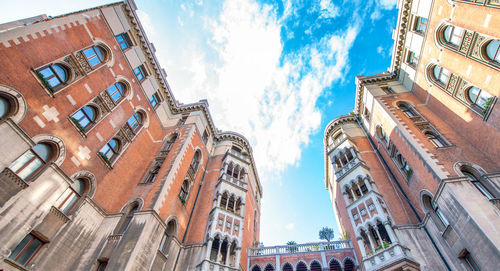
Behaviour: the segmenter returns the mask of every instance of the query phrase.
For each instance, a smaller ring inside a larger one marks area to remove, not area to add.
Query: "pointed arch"
[[[337,258],[334,257],[330,259],[329,264],[329,271],[342,271],[342,268],[340,262]]]

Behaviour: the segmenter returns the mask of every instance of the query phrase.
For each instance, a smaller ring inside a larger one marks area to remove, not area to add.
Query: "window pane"
[[[33,173],[39,168],[41,167],[43,163],[42,162],[40,159],[36,158],[33,160],[17,174],[18,176],[24,180],[25,179]]]
[[[94,56],[95,56],[95,52],[94,52],[93,48],[91,48],[84,50],[83,53],[86,57],[88,59]]]
[[[116,152],[118,152],[118,144],[117,140],[113,139],[108,143],[111,148]]]
[[[66,70],[59,65],[51,65],[52,68],[55,72],[62,82],[66,81],[67,76],[66,71]]]
[[[88,59],[90,65],[93,66],[94,66],[100,63],[100,60],[96,57],[92,57],[94,58]]]
[[[50,147],[46,144],[42,143],[36,145],[32,148],[35,153],[41,158],[45,161],[49,161],[48,160],[50,157],[51,152]]]
[[[23,249],[27,246],[28,242],[30,242],[33,238],[34,237],[30,234],[28,234],[16,247],[12,252],[9,257],[10,259],[15,260]]]
[[[100,47],[96,46],[95,48],[94,46],[94,49],[99,57],[100,60],[104,61],[105,57],[105,53],[103,49]]]
[[[117,41],[120,43],[124,41],[123,35],[121,34],[117,36],[116,37]]]
[[[86,115],[89,119],[93,121],[94,119],[95,121],[95,111],[92,107],[88,106],[85,106],[83,109],[83,110],[86,114]]]
[[[4,98],[0,96],[0,118],[2,118],[7,115],[7,114],[10,110],[10,105],[7,99]]]
[[[67,189],[70,190],[70,196],[65,198],[66,200],[63,205],[59,208],[64,214],[68,214],[69,211],[79,198],[71,189]]]
[[[29,260],[35,253],[37,250],[42,244],[43,243],[39,240],[35,238],[34,238],[32,242],[30,243],[26,249],[18,259],[17,262],[22,265],[25,265]]]
[[[31,150],[29,150],[26,152],[20,157],[13,162],[9,167],[12,171],[16,172],[24,165],[29,161],[35,157],[33,156],[35,156]]]
[[[122,96],[124,93],[125,88],[124,85],[121,83],[116,83],[116,85],[115,83],[116,87]]]
[[[444,37],[447,42],[450,42],[451,41],[451,37],[453,29],[453,27],[451,26],[447,26],[444,32]]]
[[[473,88],[470,88],[468,92],[468,96],[472,103],[475,103],[477,98],[480,91],[480,89],[476,87],[471,87]]]
[[[492,96],[488,93],[484,91],[481,91],[479,97],[476,102],[476,104],[482,108],[484,108],[486,107],[486,103]]]
[[[42,75],[44,78],[48,78],[54,76],[54,74],[50,68],[48,67],[44,69],[39,71]]]
[[[60,84],[60,82],[58,78],[56,77],[51,77],[53,78],[47,79],[47,80],[50,85],[50,86],[54,87]]]

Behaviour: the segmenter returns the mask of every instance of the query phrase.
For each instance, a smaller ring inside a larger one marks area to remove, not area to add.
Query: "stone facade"
[[[392,63],[389,71],[371,76],[357,76],[356,81],[356,100],[353,114],[336,118],[326,127],[324,139],[325,149],[325,184],[330,193],[339,226],[352,239],[362,270],[497,270],[500,263],[500,241],[498,233],[500,229],[500,186],[499,131],[500,109],[496,104],[500,91],[496,86],[500,85],[499,61],[491,52],[500,37],[500,7],[497,1],[454,1],[448,0],[416,1],[400,0],[398,22],[393,37],[395,41]]]
[[[4,68],[0,76],[0,141],[0,270],[247,270],[247,251],[259,242],[260,202],[262,192],[250,144],[241,134],[219,131],[214,125],[205,100],[190,104],[181,104],[175,99],[166,79],[166,74],[157,61],[153,44],[148,41],[137,15],[135,3],[130,0],[54,17],[40,16],[0,25],[0,60]]]

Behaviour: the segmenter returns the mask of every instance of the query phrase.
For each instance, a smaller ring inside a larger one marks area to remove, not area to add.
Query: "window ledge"
[[[168,258],[168,254],[164,254],[161,250],[157,250],[157,254],[164,258],[166,261]]]
[[[26,267],[21,265],[14,261],[8,258],[4,259],[5,260],[3,261],[7,263],[18,270],[27,271],[32,270],[27,268]]]
[[[500,198],[496,198],[492,199],[489,199],[489,200],[496,208],[500,210]]]
[[[440,233],[443,238],[451,229],[451,227],[448,223],[448,226],[447,224],[442,232],[440,232]]]

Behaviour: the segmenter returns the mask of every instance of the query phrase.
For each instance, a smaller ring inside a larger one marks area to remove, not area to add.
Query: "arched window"
[[[444,68],[440,66],[436,65],[433,69],[433,74],[434,78],[437,82],[443,86],[445,86],[447,85],[451,75],[451,72]]]
[[[320,262],[314,261],[313,261],[310,266],[310,271],[322,271],[322,268],[320,264],[318,263]]]
[[[450,26],[446,26],[443,33],[444,39],[447,43],[457,47],[460,46],[465,30],[462,28],[454,26],[448,25]]]
[[[88,191],[88,187],[87,182],[83,179],[76,179],[73,183],[61,196],[59,202],[58,209],[66,215],[70,213],[73,208],[77,203],[84,195]]]
[[[191,163],[191,168],[194,170],[195,174],[197,170],[199,165],[200,159],[200,157],[201,155],[199,150],[195,152],[193,159]]]
[[[226,209],[226,207],[228,200],[228,196],[227,192],[224,192],[221,197],[220,204],[219,202],[219,207],[222,209]]]
[[[274,266],[272,264],[268,263],[265,268],[264,271],[275,271]]]
[[[303,262],[299,262],[296,267],[296,271],[307,271],[308,269],[307,270],[307,265]]]
[[[293,271],[293,268],[291,264],[289,263],[285,263],[283,266],[282,271]]]
[[[256,265],[252,268],[252,270],[250,271],[261,271],[261,270],[260,266]]]
[[[430,131],[427,131],[424,133],[427,138],[429,138],[429,139],[433,145],[437,147],[441,147],[448,146],[448,143],[439,135],[435,133]]]
[[[170,150],[175,142],[177,138],[177,134],[174,134],[165,144],[162,148],[162,151],[170,151]]]
[[[493,199],[495,198],[491,192],[489,190],[480,180],[476,175],[469,171],[464,169],[461,170],[461,171],[476,188],[485,196],[489,199]]]
[[[159,172],[160,168],[160,166],[155,166],[149,173],[146,178],[144,182],[145,183],[153,183],[155,180]]]
[[[95,123],[95,121],[97,117],[97,112],[95,108],[91,106],[86,106],[74,113],[71,117],[73,121],[78,127],[82,132],[88,131]]]
[[[123,234],[126,230],[132,219],[135,213],[136,212],[137,212],[139,207],[137,203],[134,203],[127,213],[125,218],[121,224],[121,225],[118,231],[118,234]]]
[[[13,162],[9,167],[14,173],[22,179],[26,180],[33,176],[38,172],[43,169],[46,164],[55,156],[53,149],[49,144],[45,143],[39,143],[27,151]]]
[[[110,163],[118,156],[120,149],[120,145],[118,140],[116,139],[111,139],[99,152],[102,157],[106,160],[108,160],[106,162]]]
[[[409,166],[405,158],[400,154],[399,153],[396,157],[397,160],[400,168],[406,175],[407,179],[408,178],[412,171],[411,167]]]
[[[41,68],[38,71],[42,76],[48,83],[52,88],[54,90],[56,90],[62,88],[67,81],[69,77],[67,68],[62,65],[58,64],[53,64]]]
[[[448,225],[449,224],[448,222],[440,210],[438,206],[432,199],[429,195],[425,194],[422,197],[422,201],[426,211],[431,213],[431,217],[435,220],[437,219],[438,221],[437,223],[439,228],[443,231]]]
[[[329,267],[330,269],[328,270],[333,271],[340,271],[342,270],[341,267],[340,263],[335,259],[332,259],[330,262]]]
[[[486,47],[486,54],[488,58],[492,61],[499,63],[500,63],[500,40],[497,39],[497,40],[490,41]]]
[[[124,97],[126,92],[126,88],[125,84],[121,83],[122,82],[117,82],[109,87],[106,91],[113,101],[115,105],[119,103],[123,98]]]
[[[405,115],[410,118],[416,117],[419,116],[419,115],[412,106],[408,105],[407,103],[401,102],[398,106],[400,110],[402,110]]]
[[[9,96],[11,95],[3,95],[1,92],[0,94],[0,120],[3,120],[7,118],[12,115],[15,108],[15,103],[14,99]]]
[[[474,104],[478,106],[482,109],[488,108],[487,107],[487,105],[489,101],[493,96],[486,92],[474,86],[467,90],[467,97],[470,103]]]
[[[377,135],[378,137],[386,143],[388,143],[389,139],[387,135],[380,125],[378,125],[376,129]]]
[[[354,263],[351,259],[347,258],[346,260],[345,258],[344,265],[344,271],[354,271]]]
[[[231,162],[227,167],[226,173],[230,176],[232,176],[233,172],[233,165]]]
[[[127,123],[130,128],[134,133],[138,131],[141,127],[142,125],[143,119],[140,113],[136,112],[131,116],[127,122]]]
[[[29,233],[14,249],[9,256],[9,258],[19,264],[24,266],[30,263],[30,262],[43,245],[44,243],[42,240],[33,234]]]
[[[82,51],[83,54],[86,58],[89,64],[93,67],[105,62],[106,60],[106,52],[102,47],[98,46],[93,46],[89,48]]]
[[[178,196],[180,200],[181,200],[184,204],[188,196],[189,190],[189,182],[186,178],[183,183],[182,185]]]
[[[165,231],[161,241],[159,250],[164,254],[167,255],[169,251],[172,240],[176,233],[176,230],[177,226],[175,220],[170,220],[167,225],[167,227]]]

